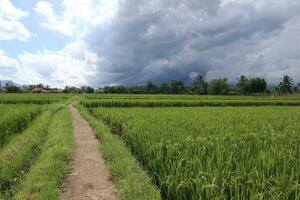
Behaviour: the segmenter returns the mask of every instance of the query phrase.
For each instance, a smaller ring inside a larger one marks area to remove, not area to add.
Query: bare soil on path
[[[117,200],[117,191],[114,185],[111,180],[111,176],[109,170],[106,168],[104,160],[100,150],[100,146],[99,142],[94,135],[91,128],[87,122],[87,121],[82,118],[77,110],[72,106],[69,107],[73,120],[73,123],[75,139],[75,148],[72,159],[71,163],[72,169],[68,176],[67,181],[63,190],[60,196],[60,200]]]

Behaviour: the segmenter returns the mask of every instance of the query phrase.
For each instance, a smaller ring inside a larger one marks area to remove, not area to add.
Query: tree
[[[300,89],[300,83],[299,83],[293,87],[295,88],[293,89],[294,93],[298,92]]]
[[[94,88],[93,88],[89,86],[87,86],[86,89],[86,93],[90,94],[95,92]]]
[[[148,81],[145,86],[145,92],[149,94],[153,94],[157,93],[158,89],[158,88],[154,82],[150,81]]]
[[[208,87],[208,94],[213,95],[224,95],[228,94],[229,90],[229,85],[227,81],[229,80],[226,78],[221,78],[219,79],[215,79],[209,82]]]
[[[163,83],[161,84],[160,84],[159,88],[159,92],[163,94],[167,94],[170,93],[170,88],[168,83]]]
[[[107,86],[105,87],[104,88],[104,93],[119,94],[127,93],[127,88],[124,86]]]
[[[283,75],[285,76],[281,79],[281,81],[277,87],[276,88],[276,89],[279,94],[283,94],[287,95],[292,93],[293,92],[292,90],[294,85],[293,82],[292,78],[287,75]]]
[[[89,86],[82,86],[81,89],[81,91],[86,93],[90,94],[95,92],[95,89]]]
[[[192,93],[200,95],[204,95],[207,94],[208,84],[205,79],[204,76],[200,75],[198,75],[195,79],[193,83],[192,84],[191,89]]]
[[[81,89],[73,86],[66,86],[64,90],[62,91],[65,93],[82,93]]]
[[[257,77],[258,78],[254,78],[250,79],[250,83],[249,88],[250,93],[263,93],[265,92],[267,87],[267,83],[266,83],[265,79]]]
[[[184,93],[185,89],[184,84],[182,81],[174,80],[172,82],[171,80],[170,87],[170,92],[173,94],[180,94]]]
[[[5,91],[8,93],[20,93],[21,92],[21,88],[14,85],[7,85],[9,86],[5,86]]]
[[[239,78],[238,79],[237,87],[240,92],[243,95],[247,95],[245,94],[249,93],[250,87],[250,83],[247,77],[243,75]]]

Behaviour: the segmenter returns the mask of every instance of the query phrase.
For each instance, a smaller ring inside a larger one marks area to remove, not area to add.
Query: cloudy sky
[[[269,82],[276,83],[284,73],[293,77],[296,82],[300,82],[300,0],[140,0],[25,0],[0,0],[0,80],[12,80],[21,84],[44,83],[52,86],[77,85],[92,85],[139,84],[150,80],[161,82],[177,79],[188,82],[199,73],[206,75],[207,79],[222,77],[227,77],[232,81],[242,74],[250,76],[264,76]]]

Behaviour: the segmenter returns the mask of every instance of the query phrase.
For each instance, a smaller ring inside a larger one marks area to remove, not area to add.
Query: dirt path
[[[95,137],[90,126],[87,121],[82,118],[79,113],[74,107],[70,106],[69,108],[72,115],[73,121],[75,140],[75,149],[72,160],[72,169],[68,177],[65,188],[60,197],[61,200],[114,200],[118,199],[116,190],[112,182],[110,173],[106,167],[105,162],[100,151],[100,147],[99,142]]]

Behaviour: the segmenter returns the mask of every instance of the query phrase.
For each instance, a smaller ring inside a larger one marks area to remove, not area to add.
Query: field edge
[[[97,138],[101,144],[101,149],[104,155],[104,158],[110,170],[113,177],[113,181],[117,187],[119,193],[120,199],[129,200],[143,199],[144,200],[161,200],[159,189],[154,186],[151,179],[147,174],[140,166],[140,165],[122,141],[112,134],[106,125],[101,121],[93,117],[85,107],[77,103],[75,106],[78,110],[84,119],[86,119],[92,128]]]

